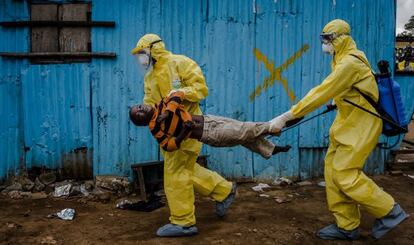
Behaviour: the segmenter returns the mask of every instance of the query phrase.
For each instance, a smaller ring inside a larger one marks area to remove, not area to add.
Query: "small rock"
[[[257,233],[258,230],[255,228],[252,230],[254,233]]]
[[[21,199],[29,197],[31,197],[31,192],[15,191],[10,191],[8,194],[10,198],[15,199]]]
[[[89,192],[93,191],[94,187],[94,183],[93,180],[88,180],[83,183],[85,189]]]
[[[270,196],[266,194],[260,194],[259,197],[269,198]]]
[[[273,182],[274,185],[278,185],[282,186],[291,185],[293,182],[289,179],[285,177],[281,177],[277,179]]]
[[[309,186],[314,184],[310,181],[303,181],[296,183],[300,186]]]
[[[46,236],[44,239],[43,237],[40,243],[43,244],[56,244],[57,242],[54,238],[53,236]]]
[[[102,175],[100,176],[96,176],[95,181],[96,186],[105,189],[116,192],[122,192],[129,193],[130,191],[130,184],[127,177],[117,176],[106,176]]]
[[[24,176],[22,176],[17,179],[17,180],[22,186],[22,190],[26,191],[30,191],[34,188],[35,184],[35,183],[28,178]]]
[[[43,191],[46,186],[46,185],[42,183],[39,179],[39,177],[38,177],[35,179],[34,186],[33,190],[37,192]]]
[[[45,185],[46,185],[46,186],[51,184],[55,182],[56,180],[56,175],[52,172],[48,172],[50,173],[43,173],[38,176],[40,177],[38,177],[41,182]]]
[[[22,225],[14,223],[6,223],[7,227],[7,228],[12,229],[13,228],[18,229],[22,228]]]
[[[15,183],[13,183],[5,188],[6,189],[2,190],[2,193],[7,193],[11,191],[21,191],[22,189],[22,185],[19,183],[13,182]]]
[[[276,196],[275,201],[280,204],[290,202],[291,200],[284,197],[277,197]]]
[[[326,187],[326,182],[324,181],[320,181],[318,184],[318,186],[322,187]]]
[[[240,237],[241,235],[242,237],[242,233],[235,233],[235,235]]]
[[[103,190],[99,188],[95,188],[91,194],[97,199],[101,201],[109,201],[111,199],[112,195],[112,193],[108,191]]]

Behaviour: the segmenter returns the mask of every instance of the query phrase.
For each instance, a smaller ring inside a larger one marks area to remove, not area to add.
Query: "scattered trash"
[[[324,181],[320,181],[318,184],[318,186],[322,187],[326,187],[326,182]]]
[[[46,236],[44,239],[43,237],[40,243],[43,244],[56,244],[57,242],[54,238],[53,236]]]
[[[414,179],[414,175],[408,175],[406,176],[410,178],[410,179]]]
[[[293,182],[289,179],[285,177],[281,177],[279,178],[274,181],[273,182],[274,185],[278,185],[282,186],[291,185]]]
[[[71,208],[67,208],[62,210],[56,214],[57,216],[58,217],[63,220],[73,220],[75,215],[75,210]]]
[[[270,197],[270,195],[264,194],[260,194],[259,197],[263,197],[268,198]]]
[[[55,186],[55,190],[53,196],[56,197],[68,196],[70,193],[72,187],[72,183],[68,183],[60,186]]]
[[[290,202],[291,200],[284,197],[276,197],[274,198],[277,203],[280,204]]]
[[[271,187],[267,184],[261,183],[260,183],[259,184],[251,188],[255,191],[257,192],[261,192],[265,191],[262,189],[269,188]]]
[[[146,212],[150,212],[162,207],[166,204],[162,202],[161,201],[159,197],[155,197],[147,201],[148,202],[144,201],[133,202],[129,200],[123,200],[120,202],[116,204],[116,207],[120,209],[127,210],[141,211]]]
[[[89,196],[89,192],[86,188],[85,184],[82,184],[80,187],[80,191],[83,195],[84,196]]]
[[[302,182],[298,182],[297,185],[302,186],[309,186],[314,184],[310,181],[300,181]]]

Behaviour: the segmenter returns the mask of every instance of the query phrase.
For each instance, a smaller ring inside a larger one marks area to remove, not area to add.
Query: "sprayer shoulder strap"
[[[357,90],[374,108],[380,113],[378,105],[378,103],[368,95],[361,91],[361,90],[354,86],[353,88]],[[375,74],[372,70],[370,66],[366,61],[362,59],[358,56],[353,54],[349,54],[352,56],[356,58],[362,62],[369,68],[371,69],[371,72],[375,78]]]

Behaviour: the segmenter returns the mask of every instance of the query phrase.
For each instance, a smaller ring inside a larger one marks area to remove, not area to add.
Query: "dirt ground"
[[[196,205],[197,221],[200,234],[193,237],[169,239],[155,237],[155,232],[158,227],[168,222],[168,208],[164,207],[150,213],[120,210],[115,208],[115,201],[106,204],[97,202],[86,202],[81,199],[72,199],[66,200],[49,198],[37,200],[28,199],[14,200],[4,197],[0,197],[0,244],[38,244],[42,243],[71,244],[349,244],[349,242],[324,242],[315,237],[314,231],[334,221],[327,209],[324,188],[316,185],[304,186],[274,187],[264,193],[271,197],[261,197],[249,187],[255,184],[241,184],[239,190],[237,199],[228,214],[224,219],[217,218],[214,213],[214,203],[206,198],[197,197]],[[414,180],[406,176],[385,176],[375,176],[375,181],[393,196],[412,217],[399,227],[385,236],[381,241],[375,241],[369,237],[369,231],[374,219],[363,212],[363,219],[361,227],[363,231],[363,238],[352,244],[365,244],[369,243],[384,244],[414,244]],[[49,214],[68,207],[76,209],[77,215],[73,221],[67,221],[45,218]],[[275,200],[276,196],[291,199],[290,202],[278,204]]]

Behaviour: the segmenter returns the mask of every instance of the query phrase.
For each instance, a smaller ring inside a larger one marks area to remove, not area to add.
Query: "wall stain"
[[[282,72],[285,70],[298,59],[302,56],[303,53],[309,49],[309,45],[305,43],[305,45],[286,60],[283,64],[278,67],[275,67],[274,61],[271,60],[265,55],[257,48],[254,48],[254,54],[256,59],[264,64],[265,68],[269,71],[270,75],[265,78],[262,84],[258,85],[253,92],[249,95],[249,100],[252,101],[262,93],[274,85],[276,80],[282,85],[292,103],[296,100],[296,97],[293,90],[288,88],[288,83],[287,79],[282,77]]]

